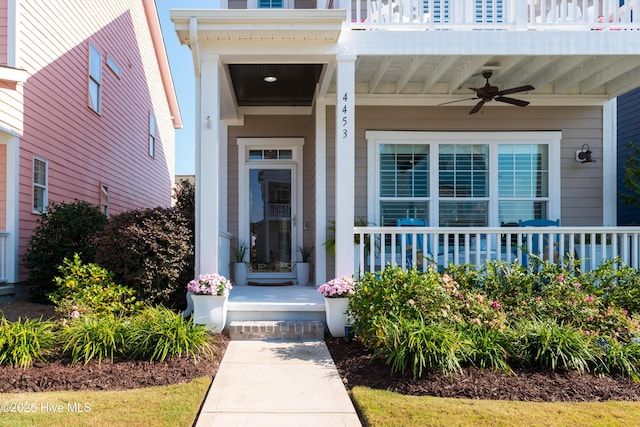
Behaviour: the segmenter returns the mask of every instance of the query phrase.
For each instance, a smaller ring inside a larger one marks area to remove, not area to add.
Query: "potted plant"
[[[204,324],[209,329],[216,333],[220,333],[224,328],[226,323],[228,298],[232,285],[228,279],[218,274],[203,274],[188,283],[187,290],[193,303],[193,320],[194,324]]]
[[[313,251],[313,246],[304,246],[298,248],[298,252],[300,253],[301,261],[296,264],[296,276],[298,285],[302,285],[303,286],[309,284],[310,270],[310,264],[311,258]]]
[[[236,285],[246,285],[248,278],[249,264],[245,260],[246,255],[248,251],[248,247],[246,244],[239,242],[237,246],[233,250],[234,257],[235,261],[233,265],[234,276],[234,280]]]
[[[324,296],[325,305],[326,321],[329,331],[333,337],[346,337],[346,328],[349,324],[348,316],[347,312],[349,303],[349,296],[355,294],[355,280],[351,277],[345,276],[341,278],[336,278],[318,287],[318,292]]]

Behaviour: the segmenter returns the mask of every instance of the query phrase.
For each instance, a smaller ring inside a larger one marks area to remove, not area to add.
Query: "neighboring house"
[[[569,253],[585,259],[586,270],[617,252],[633,265],[638,265],[638,229],[616,229],[616,97],[640,86],[640,13],[636,0],[420,0],[286,1],[222,0],[217,10],[172,10],[171,15],[179,41],[191,48],[195,68],[197,133],[196,137],[197,273],[226,272],[227,237],[250,245],[251,281],[292,280],[300,246],[314,245],[315,284],[353,272],[356,264],[372,270],[390,262],[407,267],[423,255],[433,262],[481,262],[487,258],[525,261],[527,249],[547,258]],[[525,220],[552,220],[547,228],[510,228]],[[335,224],[335,255],[327,256],[325,245]],[[364,217],[369,226],[354,228],[354,219]],[[412,233],[399,226],[412,219]]]
[[[621,181],[625,174],[627,158],[630,154],[629,142],[634,142],[640,144],[640,89],[635,89],[621,96],[617,100],[618,120],[617,118],[618,131],[618,153],[617,160],[618,192],[626,192],[626,188]],[[618,193],[618,225],[640,225],[640,206],[622,203]]]
[[[0,282],[17,283],[26,279],[25,271],[20,266],[23,254],[39,217],[49,202],[71,202],[77,199],[94,203],[110,215],[136,208],[170,205],[175,163],[174,129],[182,126],[154,0],[79,0],[69,3],[46,0],[0,0]]]

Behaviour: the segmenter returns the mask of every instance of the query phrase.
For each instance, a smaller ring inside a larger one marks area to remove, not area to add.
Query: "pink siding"
[[[174,174],[174,131],[168,104],[142,3],[138,0],[76,0],[71,7],[60,8],[58,3],[47,0],[23,2],[20,10],[21,64],[31,75],[24,85],[24,130],[20,148],[20,246],[22,254],[39,216],[31,214],[32,192],[31,188],[33,155],[46,159],[49,167],[49,201],[61,202],[79,199],[99,204],[100,182],[109,186],[110,213],[115,214],[134,208],[170,205],[172,178]],[[102,111],[100,116],[89,108],[87,91],[89,42],[102,53]],[[155,112],[158,128],[155,159],[148,157],[148,119],[150,109]],[[106,65],[107,53],[115,60],[121,71],[121,78],[117,77]]]
[[[7,64],[7,34],[8,36],[7,24],[8,20],[7,19],[8,15],[7,6],[8,0],[0,0],[0,64]]]

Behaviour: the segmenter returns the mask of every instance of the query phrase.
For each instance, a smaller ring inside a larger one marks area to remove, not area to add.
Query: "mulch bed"
[[[357,340],[347,343],[345,339],[327,337],[326,342],[338,370],[347,388],[362,386],[396,392],[408,395],[446,397],[457,398],[552,402],[559,401],[573,402],[614,400],[621,401],[640,401],[640,384],[624,378],[608,376],[601,377],[590,374],[581,375],[574,371],[564,372],[532,371],[521,370],[512,375],[487,370],[481,371],[471,368],[464,369],[463,374],[449,375],[430,373],[419,379],[413,379],[411,375],[391,374],[388,366],[381,360],[373,358],[367,349]]]
[[[62,359],[36,363],[27,369],[0,366],[0,393],[57,391],[62,390],[123,390],[184,383],[200,377],[214,377],[227,345],[229,337],[221,335],[219,339],[214,340],[215,355],[214,359],[202,359],[198,361],[185,357],[174,357],[164,362],[157,362],[122,360],[104,360],[100,363],[94,361],[72,365],[68,359]]]

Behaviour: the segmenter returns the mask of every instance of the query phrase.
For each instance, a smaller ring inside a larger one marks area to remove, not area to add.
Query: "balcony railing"
[[[639,29],[640,19],[638,12],[638,0],[343,0],[335,1],[329,0],[329,7],[347,9],[351,14],[352,28],[373,28],[377,27],[394,28],[411,27],[433,29],[492,29],[535,30],[570,29],[605,30]]]
[[[7,252],[7,241],[9,234],[3,231],[0,231],[0,283],[7,282],[7,269],[6,265],[7,255],[6,250]]]
[[[570,256],[578,261],[578,268],[583,272],[593,270],[607,260],[619,256],[626,265],[636,268],[640,267],[640,227],[490,227],[468,228],[455,227],[445,228],[421,227],[354,227],[354,240],[360,243],[355,246],[355,272],[376,272],[388,265],[398,265],[404,269],[417,268],[425,271],[431,264],[443,269],[450,264],[470,264],[481,265],[487,261],[500,260],[519,263],[525,266],[532,266],[534,258],[564,265]]]

